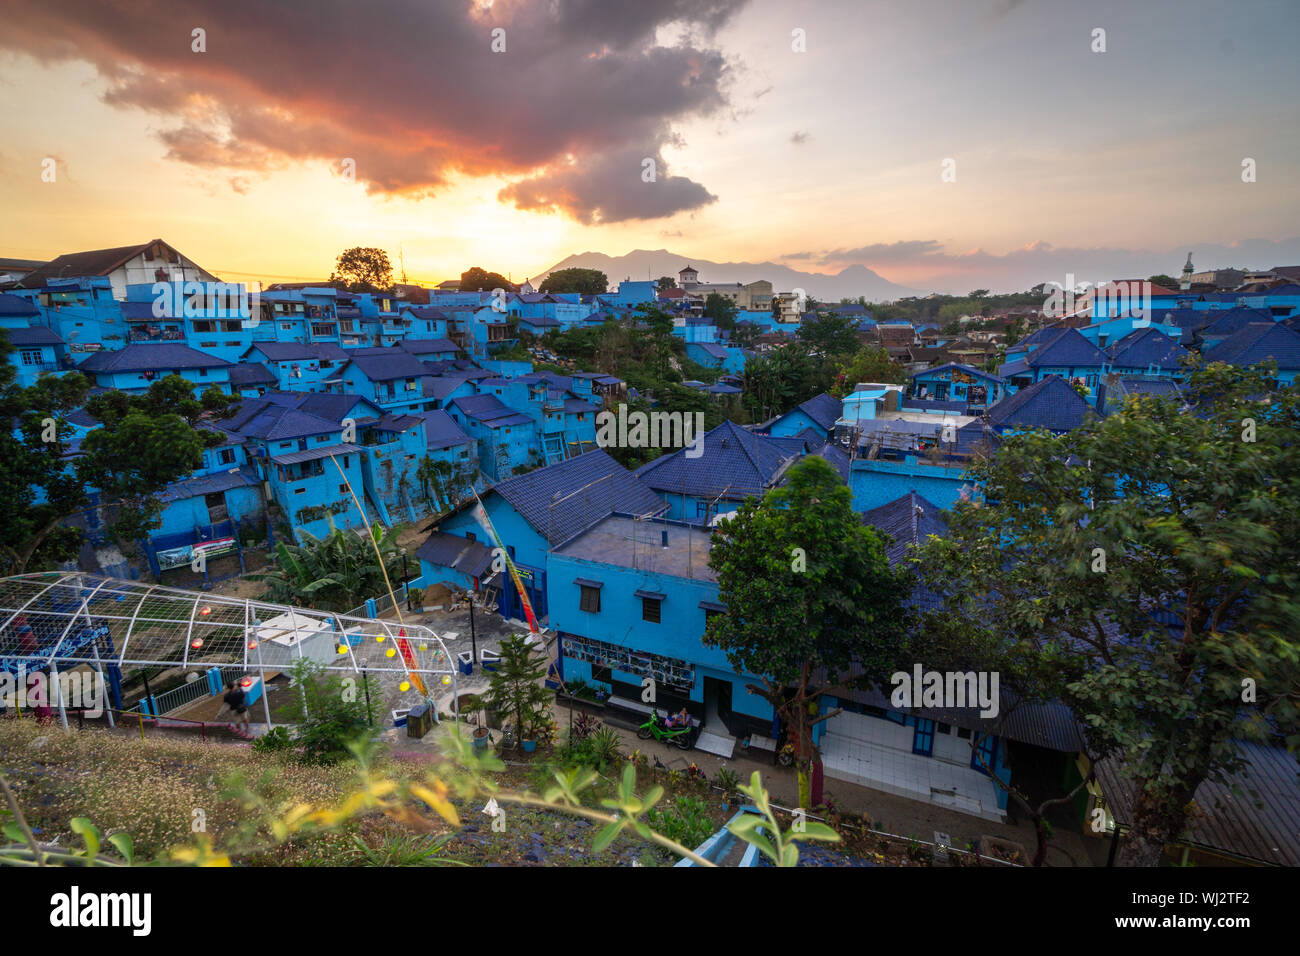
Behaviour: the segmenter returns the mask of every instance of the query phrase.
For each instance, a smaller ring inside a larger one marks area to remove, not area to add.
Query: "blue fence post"
[[[374,598],[367,598],[365,604],[366,614],[369,619],[376,619],[378,616],[376,603]]]

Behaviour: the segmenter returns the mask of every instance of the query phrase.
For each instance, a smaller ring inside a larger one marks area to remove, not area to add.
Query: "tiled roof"
[[[796,406],[797,410],[801,411],[810,418],[820,427],[828,432],[834,428],[835,422],[842,416],[842,401],[827,393],[822,393]]]
[[[255,469],[249,465],[243,465],[233,470],[200,476],[169,484],[159,494],[160,501],[167,502],[191,498],[241,487],[255,487],[260,483]]]
[[[646,484],[620,465],[602,449],[595,449],[564,461],[499,483],[492,490],[511,504],[553,547],[557,547],[589,529],[615,511],[626,514],[658,514],[668,507]]]
[[[244,399],[237,410],[232,416],[217,423],[222,430],[235,433],[245,437],[272,441],[306,437],[311,435],[330,434],[340,430],[338,422],[283,404],[279,404],[264,398]]]
[[[400,311],[408,312],[416,318],[423,320],[446,320],[450,317],[441,309],[433,307],[417,307],[407,306]]]
[[[1205,352],[1205,359],[1212,362],[1225,362],[1240,366],[1251,366],[1270,358],[1276,361],[1279,369],[1291,370],[1300,369],[1300,334],[1282,323],[1271,322],[1267,324],[1253,324],[1241,329]]]
[[[589,402],[583,399],[575,398],[564,399],[564,409],[566,413],[577,413],[596,412],[600,411],[600,407]]]
[[[406,338],[400,344],[401,349],[413,355],[439,354],[459,351],[459,347],[453,342],[447,338],[415,339]]]
[[[160,240],[154,240],[136,245],[64,254],[28,274],[21,279],[19,284],[25,288],[41,288],[49,280],[63,277],[107,275],[126,262]],[[159,267],[166,268],[166,263],[159,263]],[[212,277],[200,269],[208,279]]]
[[[10,343],[15,346],[33,346],[56,345],[64,344],[64,340],[53,330],[42,326],[8,329],[0,329],[0,333],[7,335]]]
[[[863,523],[871,525],[888,534],[893,540],[885,549],[891,564],[896,564],[902,559],[910,545],[923,543],[930,534],[942,536],[947,533],[946,523],[940,518],[941,509],[922,496],[913,491],[901,497],[862,514]]]
[[[472,441],[447,412],[440,410],[422,412],[425,423],[427,445],[430,450],[439,450],[469,443]]]
[[[1029,372],[1029,363],[1022,359],[1017,361],[1004,364],[999,368],[999,376],[1006,380]]]
[[[688,346],[693,346],[703,351],[711,357],[723,360],[727,359],[729,355],[728,351],[725,347],[712,343],[689,343]]]
[[[1100,367],[1105,364],[1106,358],[1097,347],[1077,330],[1072,328],[1058,330],[1056,335],[1045,342],[1027,356],[1026,361],[1032,367]]]
[[[399,350],[393,350],[399,354],[385,355],[353,355],[349,364],[355,367],[371,382],[379,382],[410,378],[415,379],[428,375],[428,371],[416,357]]]
[[[39,310],[28,300],[12,294],[5,293],[0,295],[0,316],[15,317],[13,316],[23,317],[39,315]]]
[[[1203,339],[1208,338],[1223,339],[1249,325],[1256,323],[1272,323],[1275,319],[1267,309],[1254,309],[1242,307],[1236,307],[1224,310],[1210,310],[1211,320],[1199,329],[1199,336]]]
[[[1099,384],[1097,395],[1097,408],[1101,414],[1108,415],[1119,409],[1129,395],[1136,395],[1179,399],[1182,393],[1182,386],[1171,379],[1163,378],[1148,378],[1137,376],[1108,377]]]
[[[233,363],[197,350],[181,343],[135,343],[118,350],[102,350],[92,354],[79,364],[79,370],[94,372],[167,371],[174,369],[229,368]]]
[[[457,372],[451,372],[440,375],[424,377],[422,392],[422,397],[444,400],[457,389],[472,381],[470,377],[463,373]]]
[[[343,418],[353,413],[357,405],[361,404],[368,407],[362,414],[372,413],[381,416],[382,410],[379,406],[362,396],[348,393],[294,392],[269,392],[261,397],[271,403],[296,409],[335,423],[341,423]]]
[[[705,434],[701,455],[697,458],[686,458],[684,448],[662,456],[639,468],[636,474],[651,487],[664,493],[703,496],[725,495],[728,499],[738,500],[750,495],[761,496],[773,483],[792,459],[779,445],[762,436],[751,433],[728,420]]]
[[[331,343],[262,342],[252,344],[249,351],[257,350],[270,361],[304,361],[317,360],[340,361],[349,357],[349,353]]]
[[[229,379],[232,385],[247,386],[262,384],[275,384],[278,380],[262,363],[242,362],[231,367],[229,371]]]
[[[1190,354],[1172,337],[1157,329],[1149,327],[1135,330],[1108,346],[1104,351],[1113,367],[1154,368],[1175,370],[1179,368],[1181,360]]]
[[[282,465],[294,464],[363,451],[361,446],[347,443],[300,450],[270,457],[271,462]]]
[[[995,428],[1021,430],[1042,428],[1057,432],[1068,431],[1081,425],[1091,409],[1086,400],[1060,376],[1050,375],[1042,380],[1017,392],[994,405],[988,412],[990,422]]]

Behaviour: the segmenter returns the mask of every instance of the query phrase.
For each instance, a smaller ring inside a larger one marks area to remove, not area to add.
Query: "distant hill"
[[[566,268],[590,268],[602,271],[608,278],[612,288],[625,278],[636,280],[655,279],[667,275],[676,278],[679,271],[688,264],[699,272],[700,281],[705,283],[738,282],[746,283],[763,279],[771,281],[775,292],[785,292],[801,287],[811,296],[822,301],[837,302],[843,298],[855,299],[863,295],[870,301],[883,301],[927,293],[890,282],[870,269],[860,265],[850,266],[835,274],[803,272],[770,262],[759,263],[739,262],[720,263],[661,250],[638,250],[616,257],[596,252],[570,255],[531,280],[536,287],[551,272]]]

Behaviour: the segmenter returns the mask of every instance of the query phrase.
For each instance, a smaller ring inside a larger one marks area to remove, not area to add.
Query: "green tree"
[[[381,292],[390,290],[393,284],[392,265],[385,250],[372,247],[354,247],[346,250],[337,257],[335,270],[330,277],[331,283],[344,283],[350,292]]]
[[[606,293],[609,284],[605,273],[595,269],[579,268],[574,267],[558,270],[549,274],[539,287],[539,291],[546,293],[574,293],[595,295]]]
[[[878,346],[869,344],[863,346],[850,358],[837,364],[832,391],[837,397],[843,397],[852,392],[856,384],[865,382],[876,383],[902,384],[907,381],[907,375],[904,369],[890,357],[886,350]]]
[[[322,665],[307,658],[300,658],[294,662],[292,670],[295,685],[302,692],[290,694],[298,721],[292,743],[299,759],[306,764],[331,765],[349,759],[351,752],[349,746],[369,737],[376,724],[375,706],[362,687],[346,687],[339,675],[327,673]]]
[[[464,272],[460,280],[459,291],[463,292],[478,291],[493,291],[497,289],[502,289],[508,292],[516,291],[516,287],[508,280],[498,273],[486,271],[476,266]]]
[[[752,357],[747,363],[742,376],[745,405],[759,421],[781,414],[823,391],[829,384],[829,366],[812,355],[805,343],[797,340]]]
[[[1033,678],[1043,696],[1062,698],[1087,723],[1089,747],[1099,758],[1112,755],[1135,783],[1132,828],[1120,854],[1126,865],[1155,865],[1184,831],[1202,782],[1221,781],[1244,765],[1239,739],[1284,739],[1294,753],[1300,742],[1300,643],[1300,535],[1300,391],[1275,388],[1273,368],[1242,369],[1216,363],[1191,372],[1183,394],[1194,413],[1172,400],[1136,396],[1114,413],[1059,437],[1039,432],[1007,437],[994,458],[974,463],[971,475],[983,485],[984,503],[958,503],[949,516],[949,537],[930,539],[915,560],[924,581],[941,599],[949,626],[966,630],[954,643],[994,666],[1008,662]]]
[[[82,374],[46,375],[27,388],[16,384],[13,366],[0,362],[0,497],[0,566],[7,575],[48,568],[75,558],[85,534],[69,522],[91,504],[87,489],[97,490],[108,514],[107,527],[122,548],[131,552],[150,529],[157,527],[162,506],[157,496],[169,483],[185,477],[202,464],[202,450],[222,442],[218,432],[196,427],[203,418],[226,416],[240,400],[212,388],[196,399],[193,384],[174,374],[152,384],[143,396],[112,390],[89,397],[89,382]],[[82,407],[99,423],[83,437],[75,455],[71,442],[73,431],[68,415]],[[0,344],[0,354],[9,349],[7,342]]]
[[[544,686],[547,664],[547,660],[538,643],[531,642],[526,636],[514,634],[501,642],[499,664],[491,676],[485,701],[489,707],[512,718],[520,739],[534,739],[549,714],[549,703],[554,697]]]
[[[336,529],[322,540],[300,530],[301,544],[277,542],[273,564],[265,571],[247,576],[249,580],[264,582],[267,588],[263,600],[340,612],[360,606],[366,599],[386,593],[390,581],[400,577],[402,563],[395,537],[387,534],[377,522],[373,529],[383,563],[382,570],[368,535],[351,530]]]
[[[761,500],[748,499],[735,518],[719,526],[710,554],[709,565],[717,572],[720,600],[728,610],[711,618],[703,642],[723,650],[736,673],[756,675],[761,683],[748,687],[773,705],[794,746],[799,773],[799,806],[810,806],[808,772],[816,752],[811,729],[839,710],[816,716],[817,702],[825,687],[835,685],[854,663],[862,667],[865,682],[881,684],[901,659],[903,631],[901,602],[907,590],[905,577],[890,567],[882,537],[853,510],[850,492],[831,465],[819,457],[807,457],[789,469],[786,485],[768,492]]]
[[[677,282],[675,278],[671,276],[662,276],[657,281],[657,291],[661,293],[667,290],[677,288]]]
[[[797,335],[801,341],[806,342],[813,351],[827,357],[846,355],[856,352],[860,345],[860,338],[857,326],[857,320],[850,316],[833,313],[821,313],[800,325]]]
[[[1148,281],[1153,285],[1172,290],[1178,290],[1180,281],[1166,274],[1157,274],[1149,277]]]
[[[706,297],[703,314],[713,320],[713,324],[721,329],[729,331],[735,328],[735,318],[738,310],[732,298],[712,292]]]

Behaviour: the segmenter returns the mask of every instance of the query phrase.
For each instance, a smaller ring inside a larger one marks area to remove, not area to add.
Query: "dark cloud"
[[[666,216],[711,202],[714,197],[700,183],[668,175],[661,160],[657,189],[637,191],[641,156],[659,158],[676,122],[721,111],[727,106],[728,63],[711,42],[712,35],[746,0],[648,0],[619,4],[603,0],[497,0],[489,6],[473,0],[369,0],[364,5],[337,0],[265,3],[260,0],[146,0],[119,6],[92,0],[10,0],[0,46],[50,62],[77,59],[93,63],[109,86],[104,99],[113,106],[148,109],[172,122],[160,135],[172,160],[239,173],[264,172],[292,161],[355,159],[357,180],[374,192],[423,196],[443,186],[451,173],[524,177],[503,192],[522,208],[552,208],[585,222]],[[679,23],[675,46],[655,45],[658,28]],[[191,52],[191,30],[206,30],[206,53]],[[505,52],[492,52],[493,29],[504,29]],[[622,174],[624,162],[635,153],[631,187]]]

